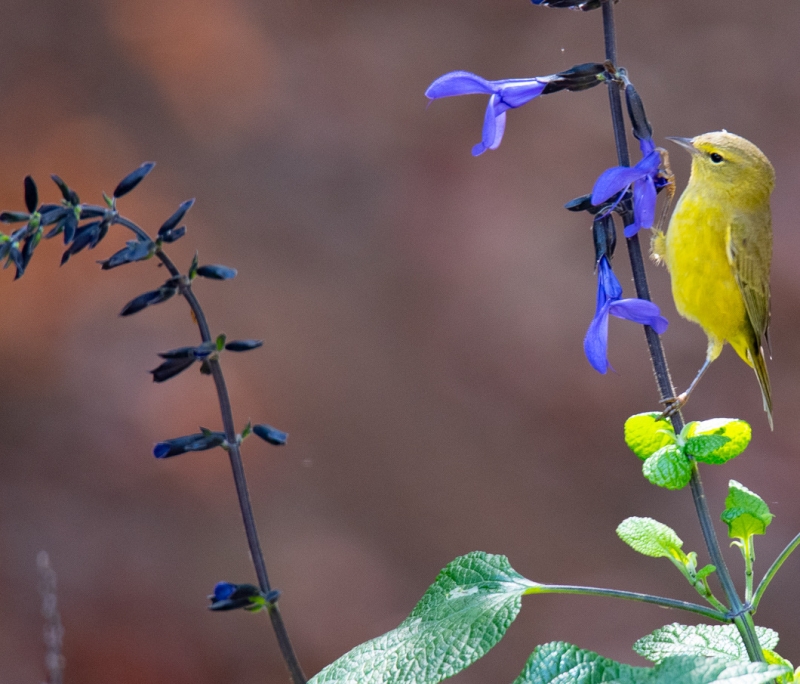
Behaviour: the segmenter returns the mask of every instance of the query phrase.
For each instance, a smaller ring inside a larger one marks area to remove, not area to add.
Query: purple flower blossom
[[[456,71],[444,75],[437,79],[430,85],[425,94],[430,100],[445,97],[468,94],[486,94],[490,95],[483,126],[482,141],[473,147],[472,154],[478,156],[488,149],[496,149],[501,143],[505,127],[507,110],[519,107],[540,95],[553,77],[489,81],[477,75],[463,71]]]
[[[589,363],[600,373],[606,373],[609,367],[607,356],[608,340],[608,318],[609,314],[644,325],[649,325],[659,334],[664,333],[669,325],[667,319],[661,316],[658,306],[651,302],[640,299],[621,299],[622,287],[613,272],[607,257],[603,255],[597,265],[598,283],[597,306],[595,315],[587,331],[584,341],[584,350]]]
[[[626,238],[630,238],[641,229],[652,227],[655,215],[657,189],[664,185],[664,181],[659,175],[661,160],[652,139],[640,139],[642,158],[634,167],[613,167],[602,173],[595,183],[591,199],[592,204],[599,205],[618,194],[617,204],[627,191],[632,188],[634,219],[633,223],[625,227],[624,233]]]

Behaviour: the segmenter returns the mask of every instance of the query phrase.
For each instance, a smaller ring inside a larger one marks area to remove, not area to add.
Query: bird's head
[[[687,149],[692,155],[692,179],[697,179],[710,189],[725,193],[748,194],[768,197],[774,187],[775,173],[772,165],[760,149],[746,139],[723,130],[704,134],[691,138],[668,138]]]

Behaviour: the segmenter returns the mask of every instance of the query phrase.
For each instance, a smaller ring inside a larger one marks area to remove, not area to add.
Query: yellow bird
[[[672,291],[677,310],[683,317],[700,325],[708,337],[707,359],[687,390],[666,410],[669,414],[682,406],[712,361],[718,357],[726,341],[756,373],[771,429],[773,425],[770,383],[765,361],[762,340],[769,350],[770,293],[769,281],[772,247],[771,213],[769,201],[774,185],[775,171],[765,155],[748,140],[723,130],[704,134],[693,138],[669,138],[689,150],[692,156],[690,179],[672,215],[666,236],[656,230],[653,239],[653,256],[658,261],[664,260],[671,276]]]

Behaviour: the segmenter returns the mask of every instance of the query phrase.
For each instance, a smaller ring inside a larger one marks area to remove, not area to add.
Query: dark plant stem
[[[208,363],[215,383],[226,440],[229,445],[228,452],[238,499],[242,516],[251,557],[256,573],[261,593],[266,594],[271,591],[264,555],[259,540],[234,422],[230,400],[223,373],[218,360],[212,358]],[[278,643],[283,658],[290,672],[293,684],[306,684],[307,680],[303,672],[294,650],[277,604],[273,602],[268,604],[267,609]],[[181,295],[185,298],[194,316],[203,342],[207,342],[212,339],[209,327],[203,310],[192,290],[190,282],[186,278],[179,286]],[[168,256],[160,249],[155,252],[157,257],[173,277],[181,276],[180,272]],[[131,230],[140,237],[148,237],[146,233],[134,223],[123,217],[118,217],[117,222]]]
[[[753,662],[764,661],[763,653],[757,638],[749,612],[745,610],[724,560],[712,522],[696,462],[692,461],[691,491],[705,542],[730,608],[730,614],[738,628],[750,658]],[[645,333],[653,367],[662,402],[667,402],[676,398],[659,335],[650,326],[644,326]],[[615,81],[608,81],[609,99],[619,166],[630,166],[619,83]],[[626,239],[637,296],[642,299],[651,300],[638,235]],[[615,29],[613,9],[613,0],[607,0],[602,6],[605,52],[606,59],[616,66],[617,62]],[[684,420],[679,411],[670,416],[676,433],[680,433],[684,426]],[[632,216],[632,206],[629,199],[623,209],[628,216]]]

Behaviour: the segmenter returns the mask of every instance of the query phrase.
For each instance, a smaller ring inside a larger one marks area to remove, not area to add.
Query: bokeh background
[[[469,152],[480,136],[485,97],[452,98],[426,107],[426,85],[448,70],[467,69],[492,79],[541,75],[602,58],[601,15],[533,7],[527,0],[335,0],[1,0],[0,5],[0,197],[2,208],[22,210],[22,177],[31,172],[49,202],[59,198],[47,175],[57,172],[91,202],[144,160],[157,160],[156,170],[120,207],[152,233],[184,198],[197,197],[187,236],[169,251],[186,268],[196,247],[203,262],[233,264],[240,274],[232,283],[197,282],[214,331],[266,340],[262,351],[223,359],[238,423],[265,421],[291,433],[289,445],[277,450],[257,440],[245,444],[245,461],[269,569],[299,655],[309,676],[357,644],[397,625],[448,561],[475,549],[506,554],[517,571],[534,580],[632,589],[695,600],[670,563],[638,556],[618,540],[613,529],[627,515],[652,516],[676,528],[689,550],[702,547],[689,491],[670,493],[648,485],[622,439],[623,420],[658,405],[641,329],[613,319],[610,358],[617,372],[600,377],[583,358],[582,339],[595,307],[588,217],[565,212],[562,203],[584,192],[615,159],[605,89],[542,98],[510,114],[503,146],[476,159]],[[284,682],[287,678],[265,615],[209,613],[205,598],[217,580],[253,580],[225,454],[217,450],[156,462],[150,451],[158,440],[220,425],[210,381],[193,371],[157,386],[146,372],[158,364],[157,352],[198,340],[185,304],[178,299],[122,320],[121,305],[165,278],[152,262],[102,273],[95,262],[119,248],[125,238],[120,231],[60,269],[57,240],[41,245],[24,279],[2,273],[0,341],[0,680],[35,683],[45,676],[35,555],[46,549],[58,574],[58,600],[65,628],[66,682],[151,684]],[[658,139],[725,128],[755,141],[775,164],[773,306],[775,433],[768,430],[755,377],[729,350],[716,362],[688,406],[687,419],[738,416],[753,423],[753,443],[744,456],[724,468],[703,468],[710,504],[716,518],[732,477],[764,496],[777,518],[757,547],[760,573],[799,528],[800,356],[799,210],[800,6],[796,1],[734,2],[727,0],[622,0],[617,7],[620,60],[643,96]],[[635,604],[576,597],[525,598],[521,615],[499,646],[455,682],[511,682],[536,644],[562,639],[628,662],[644,664],[629,648],[638,636],[685,616]],[[704,358],[705,337],[673,311],[666,271],[652,267],[652,290],[672,324],[664,340],[676,384],[685,388]],[[756,620],[781,632],[783,654],[798,662],[799,558],[792,558],[775,581]],[[681,187],[688,177],[688,157],[677,149],[671,156]],[[633,292],[624,249],[614,263],[627,292]],[[728,562],[740,577],[738,552]]]

